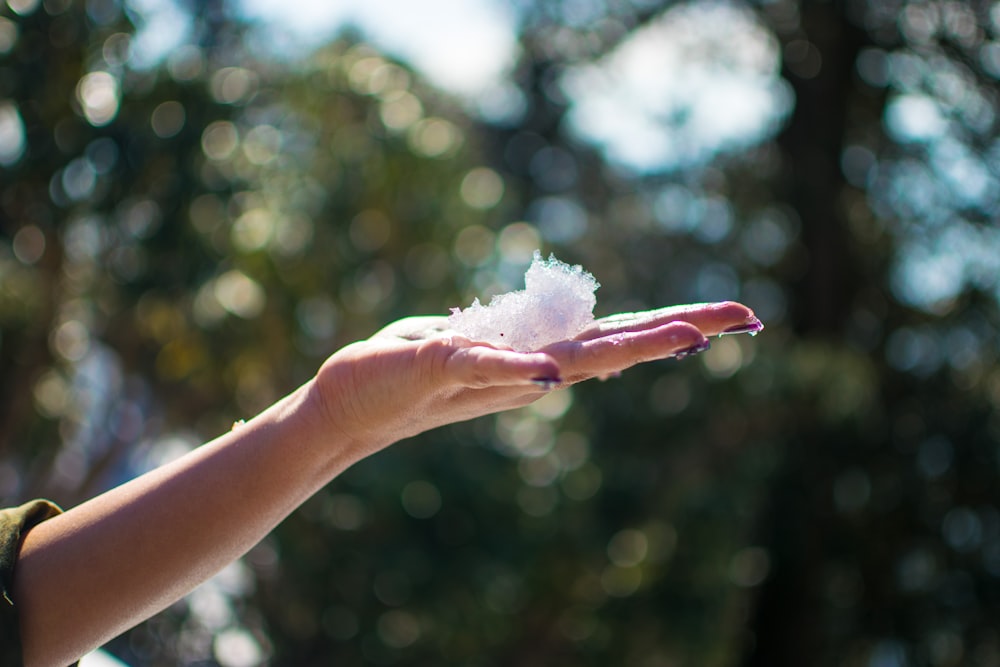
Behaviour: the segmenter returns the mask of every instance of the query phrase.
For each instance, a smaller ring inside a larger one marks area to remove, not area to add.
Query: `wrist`
[[[365,456],[366,443],[338,429],[314,377],[306,382],[249,420],[240,419],[233,424],[230,434],[225,434],[223,438],[247,442],[261,438],[281,445],[285,462],[296,460],[311,472],[308,476],[315,479],[308,484],[313,491],[324,485]]]
[[[351,426],[350,422],[342,412],[344,404],[349,405],[351,400],[342,400],[337,394],[340,390],[338,385],[316,375],[289,396],[289,411],[294,414],[293,420],[299,423],[305,437],[316,444],[319,450],[332,458],[331,462],[337,469],[333,472],[336,474],[392,443],[392,439],[383,435],[376,425],[363,429]]]

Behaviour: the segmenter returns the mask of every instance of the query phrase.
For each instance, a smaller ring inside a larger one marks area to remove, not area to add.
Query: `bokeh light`
[[[529,406],[435,431],[352,466],[237,564],[178,605],[108,645],[125,660],[139,664],[473,663],[485,656],[519,665],[554,655],[570,664],[778,664],[767,651],[810,647],[801,662],[825,665],[995,664],[1000,653],[991,623],[1000,558],[996,488],[1000,395],[997,337],[1000,261],[996,83],[1000,69],[1000,10],[992,2],[802,3],[515,2],[493,7],[447,0],[387,11],[385,3],[237,4],[199,13],[182,3],[7,0],[0,9],[0,351],[5,401],[0,493],[11,500],[47,494],[69,504],[192,450],[307,380],[330,353],[403,316],[431,314],[517,288],[536,249],[583,265],[600,279],[599,314],[693,301],[739,299],[752,307],[767,327],[759,337],[723,336],[695,359],[652,361],[612,378],[552,392]],[[245,23],[247,9],[270,18]]]
[[[0,166],[10,166],[19,160],[23,154],[26,146],[24,125],[16,106],[7,101],[0,101]]]
[[[705,163],[720,151],[739,150],[774,133],[791,108],[790,92],[778,76],[779,56],[774,39],[746,9],[731,3],[683,3],[632,35],[600,63],[569,70],[563,83],[573,102],[571,117],[573,127],[584,137],[604,147],[614,161],[641,172],[678,169]]]
[[[97,71],[86,75],[78,82],[76,90],[76,96],[85,117],[92,125],[100,127],[106,125],[112,121],[118,112],[120,102],[118,81],[109,72]]]

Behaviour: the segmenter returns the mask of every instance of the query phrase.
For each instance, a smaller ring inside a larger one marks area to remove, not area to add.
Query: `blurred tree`
[[[702,372],[656,378],[639,369],[614,387],[582,387],[576,398],[595,419],[587,431],[598,443],[618,442],[611,460],[599,460],[606,495],[635,492],[629,511],[657,514],[656,489],[706,466],[714,472],[677,505],[659,510],[677,529],[681,546],[697,534],[684,523],[693,519],[717,541],[690,546],[701,557],[732,555],[728,568],[716,569],[717,595],[693,594],[700,607],[680,603],[659,587],[646,619],[692,619],[715,602],[714,644],[699,637],[686,646],[665,625],[657,634],[664,655],[694,663],[807,664],[868,661],[872,664],[955,664],[964,658],[986,665],[996,658],[997,642],[988,621],[996,612],[996,270],[995,65],[997,14],[991,3],[775,3],[757,6],[757,21],[772,35],[795,106],[774,142],[678,169],[663,165],[632,176],[601,167],[568,195],[585,209],[588,226],[570,245],[598,275],[619,279],[638,304],[720,298],[740,292],[772,326],[753,351],[726,340],[705,357]],[[666,22],[682,24],[695,6],[610,4],[581,19],[579,3],[525,7],[525,108],[544,133],[520,163],[562,147],[582,159],[567,122],[566,71],[597,58],[609,79],[627,77],[623,59],[593,45],[629,44]],[[652,388],[653,412],[683,406],[674,430],[693,419],[693,454],[660,476],[649,465],[663,445],[677,448],[685,439],[675,431],[666,442],[637,425],[635,405]],[[760,510],[755,531],[747,514],[732,513],[726,528],[693,511],[698,496]],[[680,135],[693,129],[690,110],[656,119]],[[553,219],[565,209],[550,208],[538,223],[545,241],[559,243]],[[633,466],[623,465],[623,442],[639,443],[651,439]],[[702,11],[700,44],[710,44],[714,5]],[[610,620],[627,637],[628,613],[616,609]],[[691,586],[691,576],[670,583],[673,595]],[[729,377],[742,366],[737,393],[728,394]],[[747,484],[734,484],[725,469],[737,470]],[[742,583],[758,595],[735,595]],[[615,123],[608,105],[600,122]],[[728,56],[722,47],[713,52],[718,63]],[[707,395],[692,401],[692,385]],[[658,75],[683,80],[684,71]],[[642,82],[655,87],[656,73]]]
[[[113,642],[111,649],[134,665],[218,664],[717,665],[991,665],[1000,655],[995,627],[1000,569],[998,296],[996,80],[1000,73],[1000,16],[992,2],[518,2],[520,112],[487,121],[471,116],[414,72],[348,34],[299,62],[269,60],[226,3],[192,3],[189,39],[154,67],[136,67],[129,48],[138,14],[111,1],[9,0],[0,11],[0,489],[4,501],[45,493],[68,505],[211,437],[302,381],[333,350],[400,316],[436,311],[516,287],[535,247],[582,264],[599,278],[601,312],[738,297],[757,309],[769,328],[757,340],[719,339],[701,359],[648,365],[611,381],[555,393],[531,408],[440,430],[358,465],[297,513],[257,549],[176,607]]]
[[[714,280],[761,310],[771,327],[751,357],[722,340],[702,361],[714,382],[706,402],[689,401],[691,378],[649,380],[634,372],[637,389],[664,388],[659,400],[682,403],[686,412],[671,423],[695,420],[699,451],[688,470],[714,463],[714,480],[728,482],[709,443],[719,438],[757,449],[729,463],[749,476],[748,486],[698,483],[697,493],[760,509],[758,531],[742,534],[747,545],[717,543],[697,550],[698,555],[733,553],[729,572],[716,572],[722,605],[726,583],[738,590],[742,568],[758,558],[760,579],[746,578],[759,593],[736,606],[752,620],[719,634],[716,660],[754,664],[959,664],[988,664],[997,658],[997,640],[989,621],[996,613],[996,279],[996,170],[994,164],[996,15],[991,3],[776,3],[761,3],[756,15],[780,48],[782,78],[794,96],[794,109],[772,145],[716,158],[705,168],[678,170],[663,165],[629,181],[631,193],[603,196],[631,215],[594,217],[603,246],[618,245],[633,295],[666,276],[683,301],[698,295],[698,282]],[[586,398],[611,428],[595,431],[595,442],[640,438],[633,414],[608,399],[614,390],[588,386]],[[574,40],[551,40],[552,33],[587,39],[590,23],[578,30],[548,24],[544,44],[565,44],[559,68],[577,62]],[[659,244],[650,226],[634,236],[627,227],[643,217],[656,222],[664,202],[674,234]],[[685,207],[709,194],[724,206],[701,206],[698,221],[684,225]],[[663,597],[657,615],[694,618],[694,610]],[[728,395],[725,357],[732,355],[743,389]],[[700,646],[669,651],[701,665],[714,659]],[[683,113],[663,120],[679,134],[692,127]],[[649,484],[672,484],[687,471],[681,467]],[[659,194],[644,213],[635,191]],[[622,61],[608,58],[607,75],[620,78]],[[693,512],[680,507],[669,514],[676,525]],[[668,11],[663,20],[681,23],[683,7]],[[588,259],[599,275],[608,264]],[[649,491],[638,502],[653,505]],[[606,475],[616,464],[602,461]]]
[[[893,664],[989,664],[997,659],[997,638],[991,623],[998,603],[995,560],[996,470],[996,356],[997,310],[995,281],[981,282],[981,253],[962,250],[970,233],[995,264],[995,215],[981,213],[992,208],[997,185],[988,147],[996,128],[995,76],[989,58],[998,31],[991,3],[900,3],[774,5],[764,11],[783,43],[786,77],[796,92],[796,111],[780,142],[791,173],[789,197],[801,220],[808,267],[793,299],[793,323],[803,334],[831,341],[867,365],[869,400],[836,427],[815,418],[796,420],[764,520],[774,556],[774,575],[763,589],[754,624],[756,645],[746,664],[795,664],[808,658],[826,665],[855,660]],[[923,110],[937,126],[918,118]]]

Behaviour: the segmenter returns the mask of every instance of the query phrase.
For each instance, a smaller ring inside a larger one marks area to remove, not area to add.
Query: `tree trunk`
[[[795,33],[782,35],[785,57],[783,74],[795,92],[795,109],[789,123],[778,139],[785,161],[782,199],[794,207],[801,223],[801,242],[807,257],[801,279],[791,286],[790,321],[799,336],[831,339],[845,330],[854,297],[868,276],[862,276],[851,250],[850,234],[840,198],[845,186],[839,162],[849,125],[849,111],[855,90],[855,62],[867,39],[864,31],[850,22],[844,2],[800,2],[801,26]],[[816,451],[824,441],[818,425],[805,410],[787,437],[788,448],[783,470],[775,477],[761,537],[772,552],[773,573],[761,589],[750,628],[755,639],[744,660],[744,667],[773,667],[823,664],[822,599],[824,524],[828,519],[821,506],[828,498],[830,476],[835,472],[823,467],[830,460]]]

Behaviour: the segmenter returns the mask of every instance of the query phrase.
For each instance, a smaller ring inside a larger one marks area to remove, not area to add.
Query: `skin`
[[[62,667],[175,602],[231,562],[244,554],[303,502],[354,463],[398,441],[435,427],[525,405],[552,389],[596,377],[611,377],[639,363],[672,357],[703,345],[712,336],[757,322],[751,310],[740,304],[728,302],[677,307],[601,318],[574,339],[559,342],[531,354],[472,342],[447,331],[445,317],[415,317],[395,322],[368,339],[347,346],[330,356],[312,379],[245,424],[178,459],[52,518],[30,531],[21,546],[14,589],[27,667]]]

